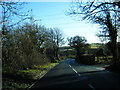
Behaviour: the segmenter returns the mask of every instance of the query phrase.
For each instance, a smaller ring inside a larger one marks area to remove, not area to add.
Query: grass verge
[[[3,71],[3,74],[2,77],[3,75],[2,80],[2,89],[6,89],[4,90],[11,89],[15,89],[20,88],[25,89],[29,87],[29,86],[35,82],[40,78],[42,77],[40,76],[42,76],[52,68],[59,63],[49,63],[49,64],[38,66],[33,66],[33,68],[31,69],[25,70],[21,70],[13,72],[10,72],[6,71],[8,72]]]

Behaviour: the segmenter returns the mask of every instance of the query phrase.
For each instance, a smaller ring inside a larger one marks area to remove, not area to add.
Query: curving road
[[[57,65],[53,68],[39,80],[38,81],[38,82],[33,85],[30,89],[39,88],[87,88],[93,90],[97,89],[98,88],[120,88],[120,75],[117,74],[112,72],[107,71],[103,70],[105,69],[103,68],[92,66],[87,65],[79,64],[73,59],[68,59],[70,60],[66,60]]]

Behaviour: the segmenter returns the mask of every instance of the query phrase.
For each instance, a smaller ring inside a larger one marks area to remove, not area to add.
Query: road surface
[[[87,88],[93,90],[97,89],[98,88],[119,88],[120,90],[120,75],[116,73],[110,72],[103,69],[105,68],[103,68],[92,66],[87,65],[79,64],[73,59],[68,59],[70,60],[66,60],[57,65],[53,68],[39,80],[38,81],[38,82],[33,85],[30,89],[39,88]]]

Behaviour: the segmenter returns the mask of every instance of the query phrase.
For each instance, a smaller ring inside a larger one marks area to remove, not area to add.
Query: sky
[[[43,25],[48,28],[53,28],[57,27],[58,28],[62,31],[65,38],[67,38],[72,37],[77,35],[82,36],[83,36],[87,39],[87,43],[99,43],[100,41],[98,37],[97,38],[96,34],[99,30],[99,26],[95,24],[88,23],[88,21],[81,21],[80,22],[79,17],[78,17],[67,15],[67,11],[68,12],[71,5],[71,3],[69,2],[29,2],[29,3],[25,5],[24,10],[28,10],[32,9],[31,15],[32,15],[34,19],[38,20],[40,20],[36,22],[40,25]]]
[[[71,0],[20,0],[21,2],[70,2]],[[120,0],[102,0],[102,2],[108,2],[111,1],[111,2],[114,1],[114,2],[117,2],[120,1]],[[84,2],[92,2],[95,1],[95,0],[80,0],[80,1],[84,1]],[[101,0],[96,0],[96,2],[101,2]],[[11,1],[11,0],[3,0],[3,1]],[[18,0],[12,0],[12,1],[18,1]],[[72,1],[75,1],[75,0],[72,0]],[[78,1],[76,0],[76,1]]]

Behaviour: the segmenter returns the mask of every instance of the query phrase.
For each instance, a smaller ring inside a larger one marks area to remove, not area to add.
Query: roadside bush
[[[3,51],[2,56],[3,65],[2,65],[5,71],[5,68],[7,71],[12,70],[20,70],[25,69],[23,70],[30,69],[31,69],[33,65],[43,65],[49,63],[49,62],[54,63],[58,62],[59,58],[58,57],[59,45],[60,47],[63,43],[63,40],[62,33],[57,31],[59,30],[57,29],[51,29],[46,28],[43,26],[39,26],[35,24],[27,23],[23,24],[23,25],[12,28],[7,28],[6,33],[3,37],[3,40],[2,38],[3,45],[2,49]],[[54,34],[53,32],[55,30]],[[51,32],[49,31],[51,30]]]
[[[6,68],[8,70],[15,71],[13,70],[28,69],[30,68],[34,65],[42,65],[48,63],[49,61],[46,56],[45,54],[40,52],[40,47],[42,44],[40,39],[39,41],[40,35],[40,28],[37,27],[39,26],[29,24],[25,24],[25,25],[18,27],[14,30],[13,29],[10,31],[6,33],[8,34],[4,37],[3,38],[3,45],[2,49],[3,53],[2,54],[2,58],[3,68]]]

